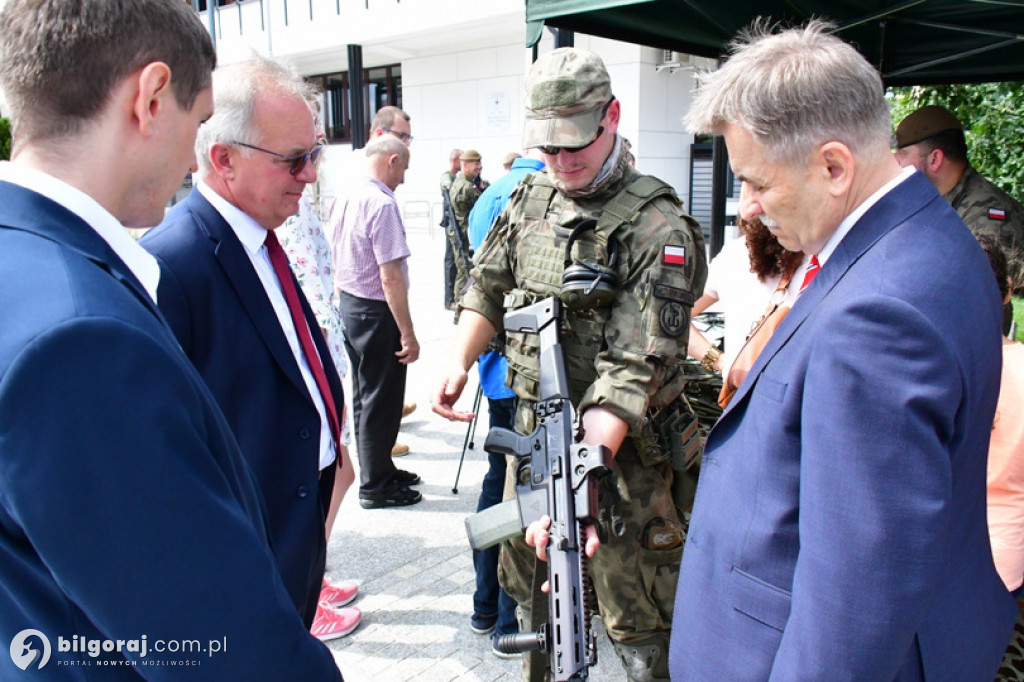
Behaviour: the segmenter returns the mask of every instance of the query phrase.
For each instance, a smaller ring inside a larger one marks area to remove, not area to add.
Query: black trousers
[[[325,572],[326,552],[326,540],[325,533],[321,532],[321,538],[316,557],[311,566],[305,607],[300,613],[306,627],[311,627],[315,616]],[[335,477],[339,460],[337,459],[332,464],[320,471],[318,486],[318,494],[320,503],[321,521],[325,524],[332,497]]]
[[[393,485],[393,478],[397,470],[390,455],[399,431],[406,383],[407,367],[399,362],[395,355],[401,348],[400,333],[386,302],[356,297],[340,291],[339,305],[345,329],[345,345],[351,363],[353,420],[358,458],[360,465],[360,493],[375,493],[387,490]]]

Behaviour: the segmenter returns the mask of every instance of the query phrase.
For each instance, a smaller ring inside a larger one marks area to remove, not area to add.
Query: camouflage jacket
[[[468,233],[468,216],[482,192],[482,188],[477,187],[460,172],[456,176],[449,190],[450,201],[465,245],[469,246]],[[486,183],[481,183],[482,187],[486,187]]]
[[[958,213],[966,225],[975,233],[988,233],[997,237],[1007,256],[1011,257],[1024,247],[1024,207],[995,185],[981,176],[972,166],[968,165],[959,181],[944,197]]]
[[[616,297],[608,308],[565,311],[562,338],[572,401],[579,411],[597,403],[626,421],[635,436],[650,408],[666,406],[682,392],[685,382],[680,365],[686,356],[690,311],[693,301],[701,295],[707,272],[703,235],[697,222],[683,212],[675,195],[654,198],[631,220],[613,231],[619,245]],[[462,299],[461,305],[483,314],[501,331],[504,312],[559,293],[562,280],[565,243],[573,227],[583,220],[599,218],[605,205],[640,176],[628,163],[623,163],[607,186],[587,198],[571,199],[555,191],[545,172],[528,176],[498,218],[475,259],[474,281]],[[508,331],[506,335],[510,385],[523,404],[537,399],[538,337]],[[573,257],[608,265],[608,234],[583,232],[575,243]],[[530,218],[537,210],[536,195],[550,198],[544,218]]]
[[[446,171],[440,175],[440,188],[443,190],[450,189],[454,181],[455,177],[450,171]]]

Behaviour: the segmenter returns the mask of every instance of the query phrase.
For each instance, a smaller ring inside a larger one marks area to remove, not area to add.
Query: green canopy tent
[[[857,47],[881,73],[886,86],[1024,80],[1024,0],[729,0],[526,0],[527,45],[535,44],[545,26],[707,57],[724,56],[728,43],[757,17],[766,17],[787,25],[797,25],[812,17],[828,19],[837,24],[837,34]],[[719,249],[724,225],[724,191],[725,175],[724,144],[716,143],[716,174],[711,231],[713,254]]]
[[[839,35],[856,46],[879,70],[887,85],[900,85],[1024,80],[1024,0],[732,0],[726,3],[719,0],[525,0],[529,45],[539,38],[542,25],[708,57],[722,56],[729,41],[755,18],[761,16],[792,25],[816,16],[836,22]]]

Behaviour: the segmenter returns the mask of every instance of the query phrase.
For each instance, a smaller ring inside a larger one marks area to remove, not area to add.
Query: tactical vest
[[[594,215],[582,215],[565,225],[556,224],[565,202],[554,202],[559,194],[545,173],[526,176],[519,191],[522,195],[519,219],[526,228],[518,234],[523,243],[517,248],[518,262],[516,276],[519,287],[506,294],[503,304],[507,312],[559,293],[564,269],[564,248],[573,226]],[[608,240],[620,229],[635,222],[641,215],[644,206],[662,196],[676,207],[681,205],[672,187],[652,176],[638,175],[602,206],[591,240],[576,239],[573,257],[608,266]],[[595,360],[604,343],[605,326],[610,316],[610,308],[596,308],[589,310],[566,310],[562,324],[562,343],[565,355],[571,398],[576,405],[596,377]],[[519,398],[536,401],[538,388],[538,341],[535,335],[506,330],[506,356],[508,360],[510,385]],[[620,283],[625,280],[623,274],[628,268],[628,250],[621,247],[617,268]]]

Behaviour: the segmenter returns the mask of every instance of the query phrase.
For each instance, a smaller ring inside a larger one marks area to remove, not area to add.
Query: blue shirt
[[[525,175],[539,171],[545,167],[542,161],[525,158],[516,158],[510,171],[485,189],[474,205],[468,219],[468,234],[471,246],[474,250],[478,249],[494,222]],[[507,362],[501,354],[493,352],[482,354],[478,360],[481,387],[485,396],[490,400],[502,399],[514,397],[514,393],[505,385],[507,370]]]
[[[478,199],[470,213],[468,221],[468,234],[471,246],[474,250],[478,249],[497,217],[508,201],[511,195],[525,175],[544,169],[543,161],[525,158],[516,158],[513,163],[511,170],[484,190]]]

